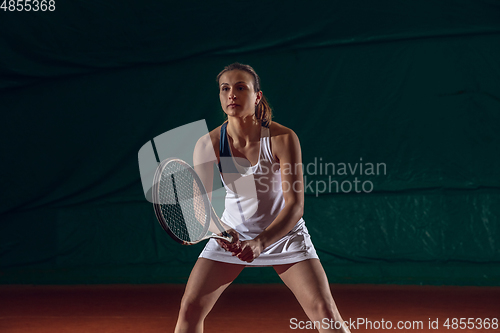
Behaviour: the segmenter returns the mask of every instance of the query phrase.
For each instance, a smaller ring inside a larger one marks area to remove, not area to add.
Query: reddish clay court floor
[[[184,286],[179,285],[21,286],[0,285],[0,333],[54,333],[58,332],[79,333],[172,332]],[[351,332],[375,332],[388,331],[391,324],[392,331],[409,332],[499,332],[500,306],[500,288],[481,287],[407,286],[381,285],[331,285],[333,294],[345,321],[351,321]],[[205,332],[285,332],[314,331],[299,328],[307,326],[307,318],[289,290],[284,285],[252,285],[234,284],[224,293],[205,323]],[[450,327],[445,326],[447,318]]]

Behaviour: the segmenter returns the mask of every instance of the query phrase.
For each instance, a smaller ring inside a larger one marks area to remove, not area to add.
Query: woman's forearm
[[[262,232],[254,239],[261,243],[264,249],[270,245],[274,243],[283,237],[290,232],[303,215],[303,206],[299,204],[293,203],[295,204],[289,203],[290,204],[285,204],[285,206],[279,214],[271,224]]]

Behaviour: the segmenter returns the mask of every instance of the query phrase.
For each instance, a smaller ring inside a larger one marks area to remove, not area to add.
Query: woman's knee
[[[309,312],[311,316],[316,320],[321,320],[325,318],[332,319],[336,319],[337,315],[337,311],[335,303],[332,298],[324,297],[314,299],[309,302]]]
[[[197,299],[189,297],[183,297],[181,301],[181,305],[179,313],[180,317],[186,321],[195,322],[199,321],[204,319],[210,310],[206,304]]]

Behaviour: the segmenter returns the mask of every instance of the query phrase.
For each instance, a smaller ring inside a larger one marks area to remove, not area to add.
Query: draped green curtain
[[[154,137],[184,124],[205,118],[210,130],[223,122],[215,77],[224,66],[235,61],[251,64],[262,78],[263,90],[274,109],[275,121],[295,130],[301,142],[305,170],[306,204],[304,217],[331,283],[408,283],[500,285],[500,2],[492,0],[416,1],[311,1],[299,3],[203,1],[195,0],[179,2],[55,1],[55,11],[0,11],[0,110],[1,114],[0,283],[148,283],[184,282],[203,245],[187,247],[172,242],[160,228],[142,190],[137,159],[139,147]],[[249,268],[239,277],[239,282],[273,282],[278,280],[271,269]]]

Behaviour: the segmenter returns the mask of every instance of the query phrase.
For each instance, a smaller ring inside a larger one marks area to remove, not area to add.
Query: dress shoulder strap
[[[227,121],[221,127],[220,133],[219,148],[219,160],[218,167],[220,173],[234,173],[239,172],[234,164],[231,153],[230,146],[227,134]]]
[[[261,140],[261,155],[267,160],[272,163],[276,162],[273,156],[271,148],[271,144],[270,131],[269,127],[264,127],[263,125],[262,129]]]

